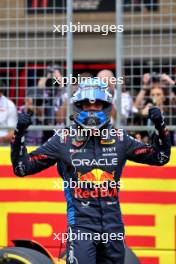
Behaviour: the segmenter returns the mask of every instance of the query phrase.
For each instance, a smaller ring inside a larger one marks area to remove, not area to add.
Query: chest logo
[[[80,174],[82,173],[78,172],[78,180],[81,181],[87,181],[91,182],[95,184],[101,184],[106,181],[114,181],[114,171],[111,173],[104,171],[100,169],[94,169],[82,175]]]
[[[109,144],[114,144],[115,143],[115,139],[108,140],[102,139],[100,143],[102,144],[111,145]]]

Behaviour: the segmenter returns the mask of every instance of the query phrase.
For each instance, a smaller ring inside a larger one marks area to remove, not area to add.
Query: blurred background
[[[166,123],[171,133],[172,145],[176,146],[176,0],[60,0],[0,0],[0,7],[0,247],[12,245],[12,240],[24,238],[36,240],[42,244],[57,258],[65,251],[65,245],[57,241],[53,241],[53,232],[66,232],[66,205],[62,190],[56,189],[58,178],[56,166],[28,178],[22,179],[15,177],[13,173],[10,158],[10,143],[17,120],[17,113],[29,110],[33,112],[32,123],[26,136],[26,141],[30,151],[47,140],[53,133],[53,129],[61,128],[70,123],[71,107],[69,101],[71,95],[75,88],[76,84],[64,83],[63,77],[75,76],[107,78],[109,86],[114,96],[112,119],[114,126],[124,128],[137,139],[148,143],[153,127],[147,116],[149,107],[156,104],[164,114]],[[132,248],[139,258],[141,264],[176,264],[176,161],[176,150],[173,146],[170,163],[163,167],[151,167],[128,162],[122,177],[124,187],[121,191],[120,198],[126,231],[126,244]],[[60,26],[71,24],[78,25],[90,25],[80,33],[79,26],[75,32],[59,32]],[[111,25],[123,25],[123,32],[113,32],[109,30],[105,36],[102,31],[105,24],[110,29]],[[125,81],[123,85],[119,83],[115,85],[110,82],[112,76],[118,78],[122,75]],[[100,32],[95,32],[91,29],[96,27],[101,28]]]
[[[78,0],[71,1],[59,0],[0,0],[0,32],[1,36],[0,47],[0,88],[2,93],[15,104],[15,108],[11,105],[12,109],[19,111],[26,109],[32,109],[34,113],[33,120],[33,125],[29,130],[36,130],[27,134],[27,144],[32,145],[39,145],[52,135],[51,130],[56,127],[62,127],[69,123],[69,118],[71,110],[69,100],[73,87],[62,82],[62,78],[71,75],[77,77],[79,74],[86,77],[93,76],[107,77],[114,76],[124,76],[124,85],[118,84],[114,86],[109,84],[115,92],[114,98],[113,121],[115,126],[121,126],[127,128],[132,135],[145,142],[149,142],[148,131],[152,129],[147,117],[148,108],[151,104],[159,106],[165,116],[166,122],[172,134],[172,144],[176,145],[176,87],[175,83],[176,77],[176,4],[175,0],[128,0],[120,1],[110,0],[106,1]],[[102,32],[94,32],[90,28],[81,30],[77,29],[74,33],[68,32],[63,34],[55,27],[69,23],[94,26],[123,25],[123,33],[108,32],[104,36]],[[0,131],[0,144],[8,143],[11,134],[5,128],[15,125],[15,113],[9,122],[1,110],[0,115],[1,133]],[[3,141],[3,136],[7,136]]]

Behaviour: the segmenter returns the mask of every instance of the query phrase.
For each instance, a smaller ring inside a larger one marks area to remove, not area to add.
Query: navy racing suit
[[[130,136],[122,129],[117,129],[115,135],[110,135],[105,139],[101,136],[97,136],[93,135],[81,138],[68,135],[66,136],[61,133],[57,133],[52,137],[43,145],[36,150],[28,154],[25,146],[24,137],[16,133],[11,146],[11,156],[14,172],[16,175],[21,177],[39,172],[57,163],[58,172],[64,180],[69,182],[69,186],[64,191],[67,202],[69,239],[67,243],[67,263],[80,264],[86,263],[93,264],[124,264],[124,229],[119,202],[118,194],[119,188],[119,182],[126,160],[129,160],[145,164],[161,166],[165,164],[169,161],[170,153],[170,135],[166,128],[159,135],[155,134],[152,145],[145,144],[136,140]],[[72,239],[72,233],[77,234],[90,234],[86,239]],[[77,186],[73,188],[70,186],[70,180],[75,181]],[[104,241],[105,235],[109,235],[108,240]],[[108,128],[110,132],[112,128],[109,124]],[[102,185],[106,182],[106,186]],[[115,235],[117,236],[114,240]]]

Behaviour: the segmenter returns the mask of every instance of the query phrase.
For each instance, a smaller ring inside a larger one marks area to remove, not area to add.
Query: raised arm
[[[170,157],[171,147],[170,135],[169,132],[165,126],[163,117],[158,107],[152,107],[149,111],[149,118],[151,119],[155,126],[156,130],[156,132],[153,137],[153,143],[150,145],[139,142],[133,138],[127,135],[126,136],[126,158],[133,161],[146,164],[153,165],[161,166],[167,163],[168,163]]]
[[[60,145],[59,139],[60,139],[58,135],[53,136],[50,140],[36,150],[28,154],[27,151],[25,144],[25,138],[24,136],[26,131],[28,127],[31,123],[31,115],[27,113],[20,113],[19,117],[16,130],[15,130],[13,139],[11,143],[11,159],[13,167],[14,172],[17,176],[21,176],[21,177],[39,172],[55,164],[59,159],[59,158],[62,159],[62,154],[64,150],[64,145],[63,147],[61,143]]]

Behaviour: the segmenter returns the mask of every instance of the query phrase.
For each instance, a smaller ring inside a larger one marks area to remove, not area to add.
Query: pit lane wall
[[[123,174],[122,181],[122,187],[120,197],[126,230],[126,243],[133,249],[140,259],[142,264],[176,264],[176,148],[172,148],[172,152],[171,161],[164,167],[154,167],[128,162]],[[38,174],[24,178],[19,178],[14,176],[10,160],[10,148],[1,146],[0,151],[0,247],[12,245],[11,240],[16,239],[32,239],[41,243],[50,250],[53,255],[57,256],[65,249],[65,245],[59,241],[54,239],[53,233],[61,233],[66,231],[66,205],[63,193],[58,187],[59,180],[57,174],[56,165]]]

